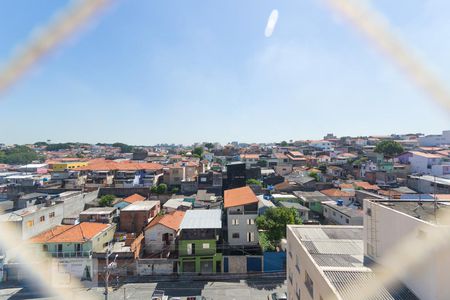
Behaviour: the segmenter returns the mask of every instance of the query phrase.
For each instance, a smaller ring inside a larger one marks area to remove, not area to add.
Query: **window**
[[[252,219],[247,219],[247,224],[250,225],[254,225],[255,223],[255,219],[254,219],[250,218]]]
[[[253,242],[254,240],[254,232],[247,232],[247,242]]]
[[[210,248],[210,244],[208,243],[203,243],[203,249],[209,249]]]
[[[336,212],[333,211],[333,216],[336,216]]]
[[[299,274],[300,272],[300,264],[298,255],[296,255],[296,266],[295,266],[298,272]]]
[[[349,224],[349,220],[350,219],[346,218],[346,223]]]
[[[44,222],[45,220],[45,216],[40,216],[40,222]]]
[[[30,228],[34,226],[34,221],[32,220],[29,221],[28,220],[26,224],[28,228]]]
[[[50,212],[49,214],[49,218],[51,218],[55,217],[55,212]]]
[[[312,299],[313,297],[314,299],[314,287],[312,279],[309,276],[307,272],[305,272],[305,285]]]
[[[240,236],[239,233],[233,233],[232,236],[232,238],[237,238],[237,240]]]
[[[239,225],[239,220],[237,219],[232,219],[232,225]]]

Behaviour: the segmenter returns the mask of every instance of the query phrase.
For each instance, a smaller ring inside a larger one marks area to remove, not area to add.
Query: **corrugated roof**
[[[380,285],[374,273],[370,271],[324,271],[326,276],[336,288],[343,299],[357,299],[360,295],[360,290],[364,290],[370,287],[373,283]],[[377,291],[376,295],[368,299],[370,300],[412,300],[419,299],[408,289],[402,285],[397,285],[389,290],[382,286]]]
[[[364,265],[363,230],[363,226],[316,226],[288,225],[293,233],[300,239],[301,243],[317,265],[324,273],[330,282],[336,289],[343,300],[349,298],[358,299],[360,295],[360,291],[370,286],[376,278],[375,275],[370,268]],[[402,285],[398,286],[389,290],[384,287],[380,288],[375,296],[369,300],[386,300],[390,299],[407,300],[413,300],[418,299],[412,292]]]
[[[222,228],[221,215],[222,213],[220,209],[213,209],[209,210],[205,209],[199,209],[197,210],[188,210],[185,215],[180,225],[180,229],[218,229]]]

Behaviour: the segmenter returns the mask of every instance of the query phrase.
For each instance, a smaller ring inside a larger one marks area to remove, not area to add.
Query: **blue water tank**
[[[343,206],[343,202],[344,203],[342,199],[339,199],[336,201],[338,206]]]

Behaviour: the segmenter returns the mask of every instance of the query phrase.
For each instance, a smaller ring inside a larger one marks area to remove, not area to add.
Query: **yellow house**
[[[55,171],[62,171],[74,169],[79,167],[83,167],[88,165],[88,162],[58,162],[60,163],[56,163],[52,164],[52,170]]]

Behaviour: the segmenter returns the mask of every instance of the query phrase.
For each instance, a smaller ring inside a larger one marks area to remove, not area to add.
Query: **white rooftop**
[[[152,209],[154,207],[160,203],[160,201],[137,201],[127,206],[121,210],[122,212],[125,211],[144,211]]]
[[[222,224],[221,219],[222,211],[219,209],[199,209],[197,210],[188,210],[185,215],[180,225],[180,229],[218,229],[222,228]]]

